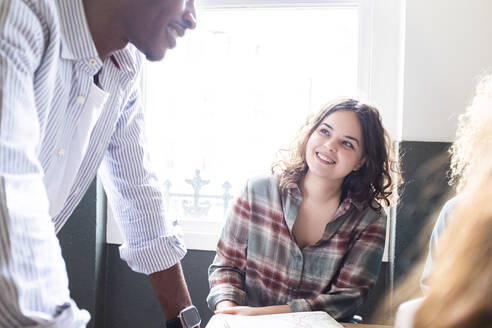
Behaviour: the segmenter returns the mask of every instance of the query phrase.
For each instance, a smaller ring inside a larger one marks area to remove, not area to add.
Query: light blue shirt
[[[446,202],[440,212],[433,229],[431,237],[429,243],[429,249],[424,268],[420,282],[421,288],[424,293],[428,290],[427,279],[428,278],[432,269],[434,253],[438,247],[440,235],[444,230],[448,222],[447,222],[454,207],[459,198],[457,195]]]
[[[0,5],[0,307],[0,327],[84,327],[90,318],[86,311],[79,310],[69,295],[67,275],[58,240],[56,235],[80,201],[97,173],[102,181],[115,216],[126,242],[120,247],[120,254],[133,270],[147,274],[165,269],[177,263],[186,252],[182,239],[164,219],[162,191],[149,162],[144,134],[143,110],[140,101],[139,82],[143,56],[131,45],[101,62],[89,31],[81,0],[1,0]],[[100,87],[95,85],[93,76],[99,71]]]

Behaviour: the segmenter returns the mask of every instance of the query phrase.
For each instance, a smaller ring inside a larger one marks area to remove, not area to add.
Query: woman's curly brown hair
[[[387,206],[396,202],[397,198],[393,190],[394,185],[393,181],[394,177],[401,183],[400,172],[398,162],[393,157],[393,151],[391,139],[382,124],[381,118],[377,109],[353,99],[341,99],[325,105],[317,114],[309,116],[303,126],[299,129],[296,137],[289,148],[279,150],[279,159],[271,165],[272,174],[280,178],[280,184],[282,188],[291,183],[298,183],[307,172],[308,168],[305,157],[307,140],[318,127],[321,122],[329,115],[337,111],[349,111],[357,115],[362,131],[363,157],[365,161],[362,167],[346,176],[342,184],[342,194],[350,193],[351,197],[356,201],[367,204],[376,211],[380,211],[383,203]],[[392,173],[397,175],[392,177]]]

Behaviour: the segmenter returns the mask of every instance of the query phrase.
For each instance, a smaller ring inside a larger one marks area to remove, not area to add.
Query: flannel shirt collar
[[[357,210],[362,211],[364,208],[363,204],[353,199],[349,191],[346,196],[342,202],[339,206],[335,215],[335,219],[342,215],[346,213],[349,209],[352,204]],[[293,197],[302,202],[302,194],[298,184],[294,182],[289,182],[284,188],[286,192],[287,192]]]

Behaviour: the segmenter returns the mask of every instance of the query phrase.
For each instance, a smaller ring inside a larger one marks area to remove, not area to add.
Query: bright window
[[[153,159],[168,190],[168,217],[183,227],[189,248],[214,249],[229,199],[240,191],[249,177],[267,172],[277,150],[288,145],[308,113],[317,111],[324,103],[337,96],[358,96],[359,27],[357,6],[312,6],[305,7],[221,8],[203,8],[198,11],[199,25],[195,31],[188,32],[185,38],[178,40],[178,46],[166,54],[165,60],[147,65],[145,83],[148,137],[152,150]]]
[[[326,102],[336,97],[345,96],[359,97],[377,106],[391,135],[398,138],[399,106],[401,102],[403,43],[402,31],[404,7],[401,1],[345,0],[197,0],[198,27],[179,40],[177,48],[169,51],[163,61],[147,64],[144,76],[144,96],[147,118],[147,133],[155,166],[168,191],[168,205],[167,218],[180,224],[184,231],[188,249],[214,250],[224,221],[225,204],[243,188],[248,177],[268,172],[277,149],[287,146],[308,113],[315,112]],[[119,244],[122,240],[109,209],[107,242]],[[197,170],[203,182],[198,182]]]

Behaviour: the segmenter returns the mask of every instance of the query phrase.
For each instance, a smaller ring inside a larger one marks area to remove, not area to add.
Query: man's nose
[[[183,18],[187,28],[190,29],[194,29],[196,26],[196,12],[195,7],[194,0],[188,0],[186,4],[186,7]]]

